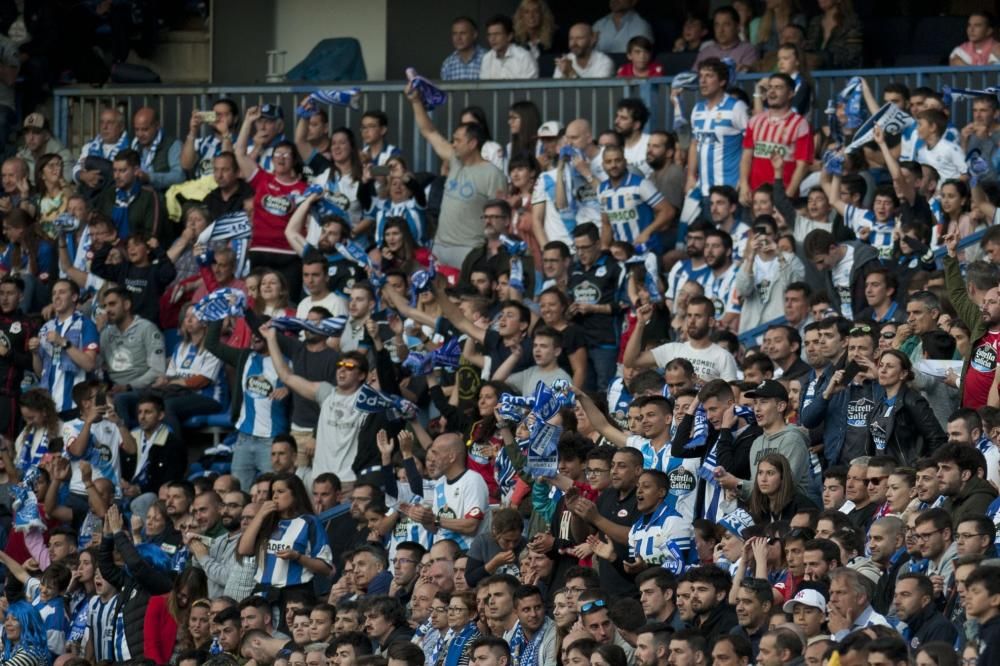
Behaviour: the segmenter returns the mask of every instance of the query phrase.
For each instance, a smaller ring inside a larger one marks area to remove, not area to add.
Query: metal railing
[[[448,136],[458,122],[460,110],[473,104],[484,108],[494,139],[505,144],[509,135],[506,124],[508,106],[519,100],[531,100],[540,108],[542,119],[569,120],[580,117],[589,119],[596,130],[612,127],[616,102],[625,97],[641,97],[649,107],[652,115],[648,128],[672,127],[673,115],[669,86],[671,77],[639,81],[626,79],[501,81],[444,83],[440,86],[449,93],[447,103],[432,114],[437,127]],[[74,151],[97,135],[99,110],[108,105],[118,107],[129,117],[137,107],[149,105],[157,109],[167,131],[178,137],[186,136],[191,110],[211,108],[212,101],[223,96],[234,99],[241,109],[265,102],[280,104],[285,111],[288,134],[292,133],[295,106],[301,98],[322,84],[298,85],[277,84],[249,86],[143,86],[69,87],[55,90],[54,134]],[[822,71],[813,73],[814,105],[811,121],[814,127],[826,121],[821,111],[852,76],[864,76],[880,100],[882,88],[890,82],[901,82],[912,88],[923,85],[939,91],[943,86],[980,89],[1000,84],[1000,66],[983,67],[939,67]],[[390,118],[389,141],[403,149],[413,170],[435,170],[437,162],[429,146],[420,138],[409,103],[403,95],[404,82],[357,83],[361,90],[360,109],[383,109]],[[344,107],[329,107],[331,127],[346,126],[357,131],[362,112]],[[969,101],[955,102],[951,115],[956,126],[964,125],[970,117]],[[751,95],[756,82],[767,74],[742,74],[736,83]],[[687,92],[684,107],[689,113],[695,93]],[[346,88],[354,84],[340,82],[329,87]]]

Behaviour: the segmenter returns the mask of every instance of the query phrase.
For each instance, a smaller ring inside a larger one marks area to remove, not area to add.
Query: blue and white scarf
[[[335,89],[317,90],[311,93],[305,103],[296,108],[296,115],[300,118],[310,118],[319,112],[318,104],[348,107],[355,110],[360,110],[360,88],[355,87],[344,90]]]
[[[269,323],[274,328],[278,330],[293,333],[305,331],[324,337],[338,337],[343,331],[347,322],[347,316],[338,316],[327,318],[317,322],[306,319],[299,319],[294,317],[282,316],[272,318]]]
[[[543,639],[553,622],[552,618],[546,617],[542,625],[530,641],[526,639],[521,623],[517,624],[514,635],[510,642],[510,648],[516,664],[520,666],[544,666],[538,662],[540,655],[540,650]]]
[[[447,98],[447,94],[432,83],[427,79],[417,73],[415,69],[411,67],[406,69],[405,73],[412,89],[416,91],[419,96],[424,107],[428,111],[432,111],[446,102]]]
[[[399,396],[387,394],[379,391],[364,383],[361,387],[355,402],[355,406],[358,410],[368,413],[379,413],[386,412],[389,420],[410,420],[416,413],[416,406],[411,402]]]
[[[197,243],[206,247],[211,247],[216,243],[223,242],[228,244],[236,254],[235,274],[236,278],[244,278],[249,272],[249,266],[248,253],[250,240],[252,233],[252,225],[246,212],[240,211],[224,214],[212,222],[198,237]]]
[[[698,87],[698,75],[694,72],[681,72],[676,75],[671,82],[671,90],[681,89],[696,90]],[[685,112],[683,108],[682,93],[671,97],[673,109],[673,117],[672,126],[675,131],[679,131],[688,124],[688,120],[685,116]]]
[[[128,214],[129,208],[141,191],[141,183],[136,179],[129,190],[123,190],[116,188],[115,193],[114,206],[112,210],[112,218],[117,230],[118,237],[123,239],[129,237],[129,219]]]
[[[724,490],[718,483],[713,472],[718,465],[718,438],[705,456],[698,471],[698,476],[706,481],[705,501],[702,517],[716,522],[720,517],[720,506],[724,498]],[[703,406],[699,405],[696,411],[692,428],[691,438],[685,448],[695,448],[705,445],[707,440],[709,425]],[[756,419],[751,407],[744,406],[734,406],[734,412],[737,419],[743,418],[748,424],[756,424]]]
[[[525,288],[524,283],[524,273],[522,257],[527,253],[528,247],[525,241],[510,237],[505,235],[501,235],[500,240],[509,256],[510,267],[509,270],[509,286],[519,292],[523,294]]]
[[[25,534],[34,529],[40,529],[44,531],[46,527],[41,519],[37,499],[34,490],[34,483],[38,476],[38,466],[32,466],[24,473],[21,481],[12,487],[12,493],[14,497],[13,508],[15,512],[14,529]]]
[[[121,136],[110,152],[105,152],[105,145],[102,138],[99,133],[91,142],[87,143],[86,152],[89,157],[98,157],[111,160],[120,152],[130,147],[131,143],[127,132],[123,132]]]
[[[139,142],[138,138],[133,139],[131,143],[131,148],[140,154],[141,158],[140,163],[140,168],[147,174],[151,172],[153,161],[158,151],[164,135],[163,129],[161,127],[157,132],[152,143],[148,148],[144,148]]]
[[[204,321],[220,321],[229,316],[241,317],[246,311],[246,295],[241,290],[230,288],[221,288],[203,297],[199,302],[194,305],[194,313],[197,319]]]

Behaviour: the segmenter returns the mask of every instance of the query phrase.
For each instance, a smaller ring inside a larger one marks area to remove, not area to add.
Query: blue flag
[[[428,111],[432,111],[446,102],[447,98],[447,94],[432,83],[427,79],[417,73],[415,69],[411,67],[406,69],[406,75],[412,89],[418,93],[424,107]]]

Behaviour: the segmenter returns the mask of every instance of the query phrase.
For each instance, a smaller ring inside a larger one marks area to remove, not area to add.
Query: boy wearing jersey
[[[897,222],[896,217],[900,202],[892,185],[877,186],[871,210],[867,210],[845,202],[839,196],[841,179],[839,175],[831,175],[824,171],[821,179],[821,183],[832,207],[843,217],[846,226],[852,230],[860,241],[866,242],[878,251],[880,258],[886,259],[891,257],[894,245],[893,232]]]
[[[235,348],[221,342],[222,320],[208,324],[204,347],[207,351],[235,369],[237,378],[232,395],[231,414],[238,433],[237,441],[233,451],[232,474],[239,479],[242,487],[251,487],[257,475],[271,470],[270,450],[273,437],[289,431],[289,421],[286,403],[289,391],[279,377],[272,359],[268,356],[266,343],[257,330],[252,330],[250,350]]]
[[[60,279],[53,284],[51,298],[54,317],[42,326],[37,338],[29,340],[28,347],[34,353],[33,370],[41,379],[42,385],[48,390],[60,413],[73,409],[72,390],[75,385],[85,380],[87,375],[98,367],[99,333],[93,321],[76,311],[81,289],[69,279]]]
[[[636,490],[637,509],[641,515],[629,530],[628,543],[630,560],[623,563],[624,570],[631,574],[636,574],[649,567],[660,566],[679,573],[693,545],[692,517],[682,517],[670,503],[671,483],[667,474],[659,470],[646,469],[639,478]]]
[[[688,194],[682,214],[684,220],[697,218],[697,213],[691,210],[700,208],[700,202],[708,196],[712,187],[722,185],[735,187],[739,184],[743,137],[749,118],[749,110],[744,102],[727,94],[729,68],[717,58],[707,58],[698,65],[699,92],[702,98],[694,107],[691,114],[691,128],[692,134],[687,163],[687,178],[685,189]]]
[[[605,247],[609,246],[612,240],[628,242],[634,245],[646,244],[648,250],[658,254],[662,250],[659,232],[666,229],[670,216],[670,207],[652,182],[643,176],[628,171],[624,149],[608,145],[603,152],[603,167],[609,178],[599,186],[598,195],[602,211],[601,243]]]

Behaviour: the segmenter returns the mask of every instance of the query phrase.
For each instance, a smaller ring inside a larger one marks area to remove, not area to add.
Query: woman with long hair
[[[312,503],[301,479],[293,473],[276,474],[271,485],[270,500],[262,503],[257,514],[241,535],[237,548],[237,555],[241,558],[256,556],[257,568],[255,578],[259,589],[266,592],[268,599],[277,605],[281,605],[286,593],[293,589],[311,589],[314,576],[329,576],[331,572],[332,555],[323,526],[314,514]]]
[[[806,50],[817,57],[819,61],[818,67],[824,69],[848,69],[862,66],[862,49],[863,45],[862,26],[855,13],[852,0],[819,0],[818,4],[822,14],[811,18],[807,28]]]
[[[159,665],[169,663],[178,646],[184,649],[190,649],[190,638],[188,634],[188,619],[191,602],[207,596],[207,578],[204,570],[189,566],[181,572],[174,581],[172,590],[167,594],[153,596],[149,600],[144,623],[144,645],[145,655]]]
[[[454,592],[450,597],[447,614],[451,637],[444,652],[443,666],[466,666],[470,663],[472,643],[481,636],[477,622],[478,618],[478,610],[475,592],[468,591]]]
[[[347,214],[356,234],[364,233],[371,223],[363,227],[362,214],[364,207],[359,199],[359,188],[363,179],[364,168],[359,147],[353,131],[346,127],[337,127],[332,131],[330,141],[330,154],[332,159],[327,169],[314,178],[313,183],[323,186],[326,194],[339,195],[349,203],[343,210]]]
[[[52,445],[57,438],[61,441],[63,424],[56,410],[56,406],[47,390],[40,388],[34,388],[23,393],[19,401],[21,415],[25,425],[15,441],[14,454],[15,470],[9,470],[19,478],[31,467],[37,467],[51,447],[56,450],[60,448]]]
[[[383,272],[391,270],[399,270],[409,275],[427,265],[430,256],[418,246],[405,219],[400,217],[390,217],[384,220],[384,225],[381,230],[381,237],[379,244]]]
[[[540,171],[540,167],[536,159],[531,155],[522,153],[511,157],[509,166],[510,186],[507,200],[510,204],[514,216],[511,226],[515,233],[526,242],[536,267],[540,270],[542,265],[541,245],[535,229],[544,227],[544,221],[540,220],[537,224],[534,219],[532,201],[536,181]]]
[[[188,645],[187,649],[206,650],[210,648],[213,638],[211,631],[211,602],[205,598],[201,598],[191,603],[188,615],[186,638]]]
[[[56,218],[67,210],[68,204],[74,190],[65,180],[63,173],[63,159],[58,154],[48,153],[38,158],[35,169],[35,185],[39,200],[38,216],[42,232],[49,240],[56,240],[59,233],[53,223]]]
[[[755,480],[748,505],[748,510],[758,524],[789,520],[800,509],[816,506],[808,497],[796,491],[795,481],[787,457],[777,453],[766,454],[758,463]]]
[[[960,239],[972,234],[978,229],[971,213],[971,192],[967,183],[958,179],[950,179],[943,182],[939,187],[940,212],[938,215],[939,223],[934,227],[932,245],[936,246],[941,244],[943,235],[957,233]],[[981,253],[978,247],[962,250],[964,257],[960,254],[960,259],[971,261],[976,260]]]
[[[628,666],[629,662],[622,647],[614,644],[609,644],[605,645],[599,645],[591,655],[590,666]]]
[[[168,514],[165,503],[161,500],[157,500],[147,508],[144,522],[141,516],[132,515],[131,530],[133,541],[136,545],[143,543],[151,543],[157,545],[164,545],[175,548],[181,545],[181,535],[175,527],[172,520]]]
[[[533,156],[537,155],[538,131],[541,124],[541,113],[535,104],[529,100],[522,100],[510,105],[508,112],[508,124],[511,138],[506,151],[508,161],[516,155],[523,154]]]
[[[473,123],[478,125],[482,128],[484,135],[484,143],[481,150],[481,155],[483,159],[489,162],[501,170],[505,170],[505,162],[506,158],[503,147],[493,139],[484,109],[479,106],[474,105],[465,108],[459,113],[461,123]]]
[[[254,300],[252,307],[258,315],[275,316],[295,316],[295,309],[290,302],[291,296],[288,283],[283,273],[274,269],[265,269],[260,272],[259,291],[259,297]]]
[[[518,6],[513,16],[514,38],[517,44],[529,50],[537,62],[541,54],[551,52],[555,27],[555,19],[552,11],[544,0],[522,0]]]
[[[550,287],[541,293],[538,298],[540,321],[536,326],[543,324],[562,333],[562,350],[558,360],[560,367],[572,376],[574,385],[582,386],[586,379],[587,357],[585,333],[580,326],[568,320],[567,314],[571,301],[564,291],[556,287]]]
[[[26,600],[22,599],[9,604],[3,623],[3,658],[1,663],[7,666],[48,666],[50,659],[45,626],[39,611]]]
[[[877,364],[877,381],[884,393],[882,401],[876,400],[876,407],[869,413],[867,425],[869,433],[868,454],[893,457],[899,466],[909,465],[919,458],[928,455],[938,447],[947,442],[947,438],[929,405],[921,393],[908,385],[914,376],[909,357],[897,349],[882,351]],[[844,371],[840,369],[830,380],[836,383]]]
[[[52,242],[43,236],[39,226],[32,215],[20,208],[14,208],[3,219],[3,234],[6,240],[0,256],[0,267],[5,268],[9,274],[22,277],[29,275],[38,280],[45,280],[54,275],[57,264],[57,256]]]
[[[779,47],[781,31],[787,26],[793,24],[805,28],[806,24],[805,16],[798,11],[796,0],[766,0],[764,12],[761,17],[751,22],[750,40],[758,49],[760,53],[773,52]]]

